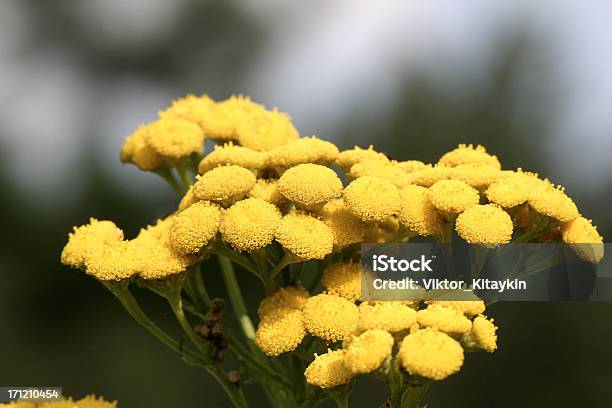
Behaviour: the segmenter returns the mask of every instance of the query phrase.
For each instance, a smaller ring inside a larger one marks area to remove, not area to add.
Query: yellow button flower
[[[284,169],[306,163],[313,163],[327,166],[334,162],[338,156],[339,152],[338,148],[332,143],[313,136],[301,138],[270,150],[267,155],[268,166],[277,168]]]
[[[328,226],[332,233],[334,238],[334,248],[338,249],[342,249],[350,245],[363,241],[368,226],[360,219],[348,210],[344,204],[343,199],[332,199],[322,207],[318,213],[324,223]]]
[[[571,246],[579,258],[587,262],[598,263],[603,258],[604,252],[603,237],[598,233],[597,228],[593,225],[591,221],[581,216],[569,222],[563,224],[561,228],[561,234],[563,241]]]
[[[453,214],[458,214],[478,204],[480,199],[478,191],[464,182],[457,180],[441,180],[432,185],[430,189],[430,199],[432,203],[437,209]]]
[[[279,205],[287,200],[283,197],[278,188],[278,179],[257,179],[256,183],[253,187],[248,193],[248,197],[256,198],[261,199],[268,202],[274,204]]]
[[[232,95],[231,97],[218,103],[211,108],[209,120],[204,121],[200,124],[205,133],[206,137],[220,142],[238,139],[237,131],[237,127],[250,116],[260,114],[265,111],[265,107],[250,100],[250,98],[240,95]]]
[[[120,243],[124,239],[123,231],[110,221],[99,221],[94,218],[90,218],[89,224],[78,227],[74,227],[73,232],[69,234],[69,239],[61,254],[61,262],[65,265],[75,268],[83,268],[86,260],[89,254],[101,248]]]
[[[195,196],[193,190],[193,186],[194,185],[190,186],[185,194],[181,199],[178,206],[178,210],[179,212],[184,210],[199,201]]]
[[[203,174],[210,170],[219,166],[232,165],[237,165],[247,169],[262,169],[265,165],[265,155],[262,153],[245,147],[234,145],[231,141],[221,146],[215,146],[214,150],[204,157],[200,162],[198,168],[200,174]]]
[[[362,268],[360,263],[349,261],[333,264],[326,268],[321,279],[321,283],[328,293],[332,295],[340,296],[352,302],[359,300],[361,293],[361,280]]]
[[[364,331],[372,329],[381,329],[393,333],[408,329],[417,322],[417,312],[402,302],[394,301],[381,301],[377,302],[364,302],[359,305],[359,322],[358,326],[359,330]]]
[[[469,317],[477,315],[483,313],[485,310],[485,306],[484,302],[479,300],[471,301],[459,301],[429,300],[424,303],[431,305],[438,305],[454,309]]]
[[[341,297],[327,294],[319,294],[308,299],[305,304],[302,311],[304,323],[309,333],[332,343],[339,341],[353,332],[357,327],[359,316],[358,308],[351,302]]]
[[[367,159],[353,165],[350,169],[349,175],[354,178],[357,178],[365,176],[373,176],[382,178],[388,180],[398,187],[403,187],[410,184],[410,178],[407,173],[398,166],[396,162],[385,159]]]
[[[219,228],[221,213],[219,207],[203,200],[192,205],[177,215],[170,230],[170,241],[173,248],[180,254],[194,254],[200,251],[216,234]]]
[[[152,171],[162,166],[162,157],[152,148],[146,143],[146,137],[149,127],[145,125],[140,125],[131,135],[127,137],[121,149],[120,158],[123,163],[132,163],[137,166],[140,170],[147,171]]]
[[[483,164],[492,166],[498,169],[501,169],[501,165],[497,157],[488,153],[487,152],[485,147],[480,145],[476,146],[471,145],[460,144],[457,148],[443,155],[437,163],[453,167],[465,164]]]
[[[199,126],[187,120],[178,118],[169,118],[167,119],[160,119],[150,124],[145,135],[145,140],[147,144],[161,156],[166,159],[172,161],[178,160],[187,157],[193,153],[199,153],[203,150],[204,136],[203,132]]]
[[[302,260],[315,259],[322,259],[327,255],[332,252],[334,237],[330,229],[320,220],[308,214],[297,212],[293,212],[284,216],[278,227],[275,235],[276,239],[285,249],[298,258]]]
[[[393,215],[397,214],[400,209],[400,195],[397,187],[389,181],[378,177],[365,176],[352,181],[346,188],[344,192],[344,202],[347,208],[355,215],[364,221],[384,221]]]
[[[437,305],[431,305],[425,309],[419,310],[417,314],[417,321],[420,326],[425,327],[431,327],[448,334],[461,334],[470,330],[472,324],[471,321],[460,312],[455,309]]]
[[[304,373],[307,383],[322,388],[332,388],[350,382],[353,375],[350,370],[346,367],[344,357],[346,353],[342,350],[328,350],[327,354],[315,355],[315,359],[306,369]]]
[[[508,176],[498,168],[490,165],[482,164],[464,164],[453,168],[451,172],[451,178],[454,180],[459,180],[464,182],[470,186],[481,191],[489,187],[493,183],[503,179]]]
[[[397,356],[400,366],[406,370],[410,374],[434,380],[441,380],[459,371],[464,361],[464,352],[462,347],[457,341],[445,334],[434,329],[427,329],[415,331],[404,338]]]
[[[418,170],[409,173],[409,183],[425,187],[430,187],[438,181],[442,180],[451,179],[453,172],[453,168],[442,165],[437,165],[432,167],[428,167]]]
[[[256,178],[253,173],[246,169],[235,165],[228,165],[215,168],[198,177],[194,186],[194,193],[195,197],[201,200],[205,200],[217,202],[223,205],[230,205],[234,202],[242,198],[252,189],[256,182]]]
[[[256,332],[255,341],[256,345],[268,356],[278,356],[284,353],[294,350],[301,342],[306,334],[306,330],[302,321],[302,313],[298,310],[286,308],[277,309],[265,315],[261,321]]]
[[[497,328],[494,324],[492,319],[488,320],[485,316],[479,315],[474,319],[471,331],[462,337],[462,341],[469,346],[481,348],[490,353],[494,352],[497,348],[497,337],[496,332]]]
[[[442,233],[443,220],[435,207],[431,202],[429,190],[423,187],[410,185],[400,190],[400,201],[401,205],[399,215],[399,219],[400,223],[410,230],[422,236],[428,236]]]
[[[428,165],[421,161],[415,160],[406,160],[408,161],[403,161],[397,162],[397,166],[405,172],[407,173],[411,173],[415,171],[424,169],[428,167]]]
[[[299,138],[299,134],[293,125],[288,114],[274,110],[272,111],[266,111],[249,116],[236,127],[236,131],[238,142],[243,146],[259,151],[267,151],[279,146],[281,146]]]
[[[357,146],[352,149],[347,150],[340,152],[336,160],[336,164],[345,171],[348,172],[353,165],[362,161],[369,159],[377,159],[388,160],[386,156],[382,153],[378,152],[374,150],[373,146],[370,145],[367,149],[363,149]]]
[[[258,310],[258,314],[261,319],[272,312],[279,309],[292,309],[301,311],[310,295],[302,286],[288,286],[279,289],[271,295],[265,298],[260,304]]]
[[[371,372],[379,368],[383,363],[391,354],[394,341],[392,336],[387,331],[376,329],[366,331],[360,335],[352,339],[346,350],[345,357],[345,366],[354,374],[363,374]]]
[[[545,215],[561,222],[568,222],[574,220],[580,215],[574,202],[566,195],[562,189],[558,188],[548,188],[546,189],[538,189],[531,192],[528,199],[529,205],[536,211],[541,214]]]
[[[282,218],[281,213],[277,207],[263,200],[255,198],[247,198],[247,199],[237,202],[224,212],[221,223],[220,228],[222,239],[238,251],[246,251],[251,252],[269,245],[274,240],[275,232]]]
[[[343,186],[341,181],[334,171],[327,167],[315,164],[308,163],[298,165],[287,170],[280,178],[278,182],[278,188],[281,194],[289,200],[293,202],[299,207],[305,209],[315,209],[319,208],[328,201],[341,195]]]
[[[171,106],[159,113],[160,118],[164,119],[169,118],[179,118],[188,120],[199,125],[210,120],[211,110],[215,105],[215,101],[206,95],[197,96],[192,94],[189,94],[184,97],[173,100]]]
[[[485,246],[495,246],[505,244],[511,241],[513,230],[513,224],[509,215],[501,208],[493,204],[478,205],[471,208],[460,214],[457,218],[455,228],[459,235],[469,243]]]

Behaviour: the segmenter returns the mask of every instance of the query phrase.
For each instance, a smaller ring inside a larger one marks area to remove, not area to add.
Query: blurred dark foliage
[[[224,406],[228,405],[219,387],[201,370],[187,366],[131,320],[114,298],[93,279],[59,265],[59,255],[72,225],[85,223],[90,216],[113,220],[132,237],[140,227],[171,211],[178,201],[169,190],[158,198],[137,198],[116,187],[100,163],[117,157],[101,157],[85,149],[77,171],[85,175],[82,193],[67,208],[46,209],[44,196],[35,201],[24,199],[15,187],[19,180],[10,180],[0,171],[0,212],[3,218],[0,239],[0,385],[62,385],[66,394],[78,396],[94,392],[120,401],[120,407],[187,407]],[[492,306],[490,312],[500,327],[499,351],[490,355],[483,353],[469,355],[461,373],[434,385],[426,398],[429,407],[611,406],[612,328],[611,324],[612,303],[505,303]],[[545,117],[520,128],[516,126],[511,88],[520,60],[524,57],[527,39],[520,37],[505,44],[491,69],[492,76],[471,96],[458,102],[431,85],[426,75],[406,81],[392,111],[379,118],[363,117],[360,113],[339,119],[337,141],[343,147],[372,142],[395,158],[435,161],[439,155],[461,142],[483,143],[509,167],[521,166],[555,176],[536,135],[546,124]],[[207,92],[218,98],[239,91],[252,54],[265,39],[262,28],[254,26],[232,2],[190,2],[174,32],[164,41],[139,53],[101,47],[74,20],[70,2],[28,2],[31,24],[36,29],[29,51],[60,44],[79,56],[83,64],[106,76],[128,71],[174,85],[179,91]],[[386,399],[384,385],[360,378],[352,398],[352,406],[377,407]],[[602,189],[602,197],[574,197],[584,212],[595,219],[607,216],[612,189]],[[167,309],[153,297],[139,291],[143,304],[161,324],[179,336]],[[240,274],[251,311],[264,294],[246,273]],[[214,294],[223,298],[222,283],[213,261],[205,265],[207,283]],[[266,406],[255,388],[246,388],[254,406]],[[609,226],[601,231],[606,237],[612,233]],[[232,326],[229,307],[225,317]]]

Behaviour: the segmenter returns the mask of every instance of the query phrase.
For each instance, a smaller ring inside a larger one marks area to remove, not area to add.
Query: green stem
[[[255,330],[253,324],[249,315],[240,290],[233,267],[229,259],[228,259],[223,256],[218,256],[219,262],[221,268],[222,274],[234,312],[240,324],[243,333],[250,342],[254,341],[255,335]]]
[[[405,389],[402,396],[400,406],[402,408],[415,408],[419,407],[420,402],[430,387],[430,383],[418,386],[410,386]]]
[[[182,182],[185,189],[186,192],[192,184],[192,181],[189,176],[188,173],[187,169],[185,165],[181,163],[176,166],[177,171],[180,177]]]
[[[277,274],[281,272],[285,267],[293,263],[299,262],[300,261],[293,256],[287,253],[285,253],[283,257],[276,265],[272,270],[269,275],[269,278],[273,280]]]
[[[175,178],[171,171],[167,168],[161,168],[154,171],[154,172],[163,178],[179,196],[182,196],[185,192],[178,183]]]
[[[204,281],[202,276],[202,272],[200,267],[200,263],[189,272],[189,276],[188,278],[195,292],[196,302],[200,307],[203,313],[208,312],[210,305],[211,300],[209,295],[206,289]]]

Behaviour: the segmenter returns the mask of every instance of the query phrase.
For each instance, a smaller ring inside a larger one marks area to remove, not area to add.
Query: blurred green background
[[[176,206],[177,199],[159,178],[118,163],[118,149],[125,135],[175,98],[188,92],[205,93],[220,99],[239,92],[291,113],[302,134],[316,134],[345,148],[371,143],[394,158],[433,161],[459,143],[481,143],[500,158],[506,168],[524,167],[565,185],[583,213],[594,220],[604,237],[612,236],[612,165],[608,157],[612,147],[612,52],[611,7],[605,2],[566,2],[552,12],[547,2],[510,2],[493,6],[486,2],[450,2],[444,6],[410,2],[312,2],[297,4],[261,0],[252,2],[177,0],[132,0],[52,1],[6,0],[0,3],[0,229],[0,385],[60,385],[67,395],[81,396],[92,392],[120,401],[120,407],[195,407],[228,406],[218,386],[200,370],[186,366],[129,318],[114,298],[95,281],[59,264],[59,255],[72,226],[86,222],[90,216],[113,220],[130,235]],[[612,405],[612,303],[507,303],[494,305],[489,311],[500,327],[499,351],[492,355],[478,354],[469,357],[461,373],[434,385],[426,398],[429,407],[604,406]],[[351,406],[378,407],[386,398],[384,386],[373,382],[354,391]],[[168,310],[143,293],[143,303],[161,323],[173,328]],[[247,274],[241,274],[251,311],[264,294]],[[213,294],[224,296],[216,264],[207,264],[206,277]],[[255,388],[246,388],[254,406],[266,406]]]

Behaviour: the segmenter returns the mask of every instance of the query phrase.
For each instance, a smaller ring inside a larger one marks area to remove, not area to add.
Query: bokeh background
[[[160,178],[119,163],[118,150],[125,136],[140,123],[151,120],[172,99],[188,92],[207,93],[219,100],[237,92],[291,113],[300,132],[332,140],[343,148],[371,143],[394,158],[433,161],[459,143],[483,143],[509,168],[524,167],[565,185],[585,215],[594,219],[604,237],[612,237],[612,3],[605,1],[444,1],[440,2],[396,1],[377,2],[348,0],[297,2],[274,1],[120,0],[67,1],[4,0],[0,1],[0,333],[0,385],[61,385],[67,395],[81,396],[92,391],[120,401],[122,407],[208,407],[228,405],[222,393],[208,376],[182,363],[127,316],[112,296],[93,280],[59,265],[59,254],[72,225],[85,223],[89,216],[113,220],[129,234],[172,209],[178,201]],[[605,406],[612,405],[612,303],[514,303],[495,305],[490,311],[500,326],[500,350],[492,355],[477,354],[468,359],[461,373],[433,386],[425,401],[432,407]],[[377,407],[386,399],[384,385],[361,381],[352,400],[352,406]],[[173,322],[165,309],[144,295],[145,306],[166,325]],[[213,292],[224,296],[214,264],[206,275]],[[263,293],[243,275],[252,309]],[[247,389],[256,406],[264,406],[256,389]]]

